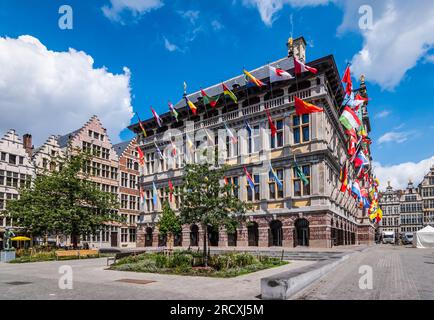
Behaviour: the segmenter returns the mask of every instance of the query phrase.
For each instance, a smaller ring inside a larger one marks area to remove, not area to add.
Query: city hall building
[[[209,225],[210,246],[237,246],[241,247],[254,246],[264,247],[273,246],[291,247],[304,246],[329,248],[336,245],[366,244],[374,241],[374,229],[368,217],[350,194],[339,192],[340,184],[339,179],[340,169],[349,158],[347,154],[347,139],[339,119],[345,94],[333,55],[329,55],[306,64],[319,70],[316,74],[305,72],[293,79],[273,83],[270,89],[268,64],[250,72],[267,85],[262,87],[248,86],[244,74],[223,82],[237,97],[237,102],[224,97],[221,82],[204,90],[209,97],[220,96],[219,102],[214,108],[203,103],[201,92],[186,95],[174,106],[179,116],[177,121],[170,112],[160,115],[163,123],[159,126],[154,118],[141,121],[146,132],[145,138],[138,123],[128,127],[138,135],[138,142],[145,156],[141,185],[144,191],[142,211],[137,230],[137,246],[157,246],[165,244],[164,238],[159,237],[156,224],[164,202],[169,196],[167,190],[169,179],[175,187],[171,207],[177,212],[181,201],[177,190],[182,183],[183,166],[189,146],[187,135],[193,134],[194,146],[197,147],[212,136],[210,145],[222,146],[217,135],[218,130],[230,130],[238,138],[235,144],[227,136],[221,152],[230,166],[226,176],[230,184],[236,186],[236,193],[240,199],[252,204],[252,208],[247,214],[247,221],[239,225],[235,234],[228,234],[223,227],[217,232]],[[302,62],[306,61],[306,44],[302,37],[288,43],[288,56],[270,64],[294,74],[294,55]],[[202,245],[203,231],[200,225],[185,225],[181,234],[177,235],[175,245],[185,247]],[[294,95],[321,108],[325,111],[301,116],[296,115],[294,105]],[[366,131],[371,132],[366,103],[363,107],[363,121]],[[283,186],[269,176],[267,169],[270,161]],[[295,165],[301,168],[310,183],[303,183],[295,172]],[[168,161],[168,155],[173,148],[174,141],[182,141],[172,160]],[[267,112],[271,117],[277,130],[275,135],[270,135]],[[197,114],[193,116],[186,102],[185,97],[197,106]],[[248,170],[254,182],[253,191],[247,182],[244,167]],[[367,97],[363,76],[358,93]],[[153,202],[154,184],[157,190],[157,203]],[[350,165],[349,172],[352,177],[355,169]],[[247,122],[251,130],[245,130]]]

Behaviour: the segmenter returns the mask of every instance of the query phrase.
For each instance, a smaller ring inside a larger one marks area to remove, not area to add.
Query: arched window
[[[269,229],[269,246],[282,246],[283,235],[282,230],[282,222],[278,220],[274,220],[270,222]]]

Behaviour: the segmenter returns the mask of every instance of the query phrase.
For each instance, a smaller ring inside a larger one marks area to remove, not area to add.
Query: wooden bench
[[[98,256],[99,258],[99,251],[94,249],[92,250],[89,249],[85,250],[78,250],[79,259],[81,257],[94,256]]]
[[[78,257],[78,250],[59,250],[55,251],[56,260],[58,260],[60,256],[61,257]]]
[[[58,260],[60,256],[61,257],[76,257],[80,258],[81,257],[85,257],[89,256],[96,255],[99,257],[99,253],[98,250],[58,250],[56,251],[55,252],[56,260]]]

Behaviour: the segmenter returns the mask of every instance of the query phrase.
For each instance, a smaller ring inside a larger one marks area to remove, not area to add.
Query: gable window
[[[9,162],[10,164],[14,164],[15,166],[16,162],[16,155],[10,154],[9,155]]]

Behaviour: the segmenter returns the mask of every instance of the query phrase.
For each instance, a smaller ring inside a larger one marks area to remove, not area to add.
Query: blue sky
[[[380,168],[395,167],[408,161],[415,165],[433,156],[434,113],[430,95],[434,90],[433,38],[422,32],[400,39],[400,29],[386,19],[393,14],[378,1],[362,1],[373,6],[374,29],[366,32],[357,29],[358,7],[343,0],[309,0],[307,5],[298,0],[232,0],[210,1],[187,0],[169,1],[151,0],[39,1],[37,5],[32,2],[2,0],[0,4],[0,37],[15,39],[25,34],[35,38],[49,51],[67,53],[70,48],[83,52],[94,61],[86,83],[73,83],[79,96],[81,91],[79,86],[84,85],[86,93],[92,89],[94,79],[108,79],[109,85],[98,87],[99,93],[109,92],[113,97],[111,105],[86,106],[87,101],[94,101],[92,93],[80,100],[75,100],[66,95],[64,99],[76,102],[58,108],[58,113],[68,115],[68,120],[58,119],[50,121],[52,129],[42,129],[45,117],[38,121],[38,115],[43,115],[43,108],[27,122],[41,122],[33,128],[36,141],[43,141],[48,133],[58,134],[72,130],[96,112],[101,117],[105,125],[115,133],[114,141],[119,141],[115,134],[120,131],[120,140],[132,137],[128,130],[121,131],[130,121],[129,103],[143,118],[151,116],[149,108],[152,104],[159,113],[167,111],[167,101],[177,102],[182,96],[184,79],[188,84],[188,92],[195,91],[239,74],[243,68],[252,69],[286,56],[285,43],[290,34],[292,16],[294,36],[303,35],[308,42],[308,61],[333,53],[342,75],[347,61],[354,61],[355,73],[365,72],[366,61],[360,62],[355,58],[363,48],[369,51],[371,61],[367,69],[368,91],[371,99],[369,110],[371,116],[374,159]],[[14,115],[11,109],[10,105],[0,104],[1,112],[10,114],[7,124],[0,122],[0,133],[12,127],[23,131],[21,111]],[[62,30],[58,27],[59,7],[67,3],[73,8],[73,30]],[[390,0],[397,20],[405,21],[400,15],[411,15],[400,0]],[[433,4],[423,0],[424,6],[413,8],[416,16],[423,12],[433,17]],[[0,79],[0,97],[7,88],[12,79]],[[45,93],[44,98],[38,98],[42,105],[51,101]],[[413,20],[408,23],[419,23],[418,27],[425,28],[430,26]],[[14,73],[14,81],[20,82],[19,71]],[[415,46],[418,50],[406,50],[406,46]],[[114,123],[122,117],[122,126]],[[116,102],[125,112],[117,110]],[[17,103],[17,109],[25,102]],[[405,179],[396,182],[401,185]]]

